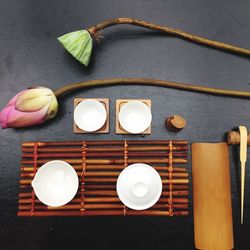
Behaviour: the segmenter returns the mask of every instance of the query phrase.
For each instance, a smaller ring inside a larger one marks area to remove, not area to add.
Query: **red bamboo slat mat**
[[[178,140],[174,141],[168,140],[145,140],[141,141],[79,141],[57,142],[26,142],[22,144],[22,158],[21,163],[19,205],[18,210],[18,216],[77,216],[100,215],[148,215],[171,216],[188,215],[188,191],[189,175],[186,168],[188,161],[188,145],[186,140]],[[162,196],[154,206],[146,210],[137,211],[128,208],[122,204],[118,197],[116,190],[116,181],[121,171],[127,166],[134,163],[143,163],[148,164],[155,168],[162,178],[163,188]],[[77,194],[72,201],[62,207],[50,207],[43,204],[38,200],[31,186],[31,182],[36,172],[40,166],[47,162],[55,159],[65,161],[72,165],[76,171],[79,177],[79,186]]]

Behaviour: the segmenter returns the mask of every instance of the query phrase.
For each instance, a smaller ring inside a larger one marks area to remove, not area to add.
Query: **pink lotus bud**
[[[0,113],[0,123],[3,128],[10,128],[23,127],[40,124],[54,117],[57,113],[58,107],[58,103],[53,91],[47,88],[41,87],[35,87],[37,88],[32,88],[22,91],[12,98],[4,109]]]

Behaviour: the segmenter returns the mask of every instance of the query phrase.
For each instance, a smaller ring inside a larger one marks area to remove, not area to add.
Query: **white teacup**
[[[88,99],[81,101],[76,107],[74,111],[74,120],[77,126],[81,129],[87,132],[93,132],[98,130],[103,127],[107,119],[107,112],[103,104],[99,101],[92,99]]]
[[[121,172],[118,178],[116,186],[117,193],[120,199],[124,205],[135,210],[143,210],[149,208],[155,204],[161,196],[162,190],[162,183],[161,178],[157,171],[149,165],[141,163],[137,163],[128,166]]]
[[[152,114],[150,108],[144,103],[140,101],[130,101],[123,105],[120,110],[119,115],[119,122],[123,129],[124,129],[128,132],[134,134],[138,134],[143,132],[150,126],[152,119]]]
[[[71,201],[76,194],[78,189],[79,184],[79,180],[76,172],[72,166],[67,163],[63,161],[58,160],[54,160],[46,163],[40,167],[35,176],[31,184],[34,189],[36,195],[41,202],[49,206],[61,206]]]

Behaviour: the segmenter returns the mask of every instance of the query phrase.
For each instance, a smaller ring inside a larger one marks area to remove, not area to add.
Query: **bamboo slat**
[[[22,157],[20,169],[20,187],[18,212],[18,216],[87,216],[110,215],[120,216],[121,215],[142,215],[165,216],[183,216],[188,215],[188,192],[189,174],[185,165],[188,163],[188,144],[186,140],[159,140],[121,141],[75,141],[53,142],[24,142],[22,145]],[[147,210],[137,211],[128,208],[123,205],[119,199],[116,190],[116,182],[120,172],[128,165],[126,164],[145,163],[150,165],[156,169],[162,178],[163,188],[162,195],[156,204]],[[56,159],[68,162],[76,171],[79,178],[79,189],[75,197],[66,205],[59,207],[49,207],[41,203],[36,197],[31,185],[33,179],[37,170],[45,163]]]
[[[98,199],[99,196],[108,197],[110,197],[115,196],[118,200],[117,193],[114,189],[114,191],[106,190],[85,190],[85,196],[93,196],[96,198],[90,198],[93,199]],[[188,195],[188,190],[179,190],[175,191],[172,191],[172,196],[184,196]],[[23,199],[20,198],[25,198],[29,197],[29,199],[32,195],[32,192],[27,192],[23,193],[20,193],[19,196],[20,199],[19,202]],[[165,196],[169,196],[170,192],[171,191],[164,191],[164,189],[163,188],[162,195],[160,196],[164,197]],[[76,195],[80,194],[80,192],[79,191]],[[75,199],[71,200],[74,201],[74,200]]]

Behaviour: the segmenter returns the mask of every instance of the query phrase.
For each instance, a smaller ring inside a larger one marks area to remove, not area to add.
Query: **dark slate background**
[[[68,32],[88,27],[108,18],[127,16],[167,25],[209,38],[250,48],[249,17],[250,2],[246,0],[237,1],[221,0],[200,1],[190,0],[161,1],[157,0],[128,0],[124,1],[106,0],[77,0],[67,1],[45,0],[41,1],[29,0],[0,0],[0,108],[2,108],[13,95],[29,86],[40,85],[55,89],[67,83],[95,79],[118,77],[142,77],[194,83],[206,86],[242,90],[250,90],[250,58],[235,55],[202,46],[176,38],[145,30],[141,28],[125,25],[110,28],[104,31],[104,38],[100,44],[96,44],[90,65],[87,69],[74,60],[57,41],[56,37]],[[250,125],[250,100],[242,100],[154,87],[132,86],[115,86],[76,92],[60,100],[60,112],[56,119],[39,127],[16,130],[10,129],[0,131],[0,249],[89,249],[194,249],[193,232],[193,214],[185,218],[135,217],[21,218],[16,217],[19,186],[20,143],[27,140],[42,141],[50,140],[143,139],[141,136],[121,136],[114,133],[114,107],[116,98],[151,98],[153,114],[152,134],[145,139],[187,139],[191,142],[215,142],[224,140],[226,132],[241,124]],[[72,132],[73,101],[74,97],[106,97],[111,99],[111,131],[109,135],[77,135]],[[240,227],[239,190],[239,168],[235,154],[231,150],[231,171],[235,249],[248,249],[250,225],[250,168],[247,167],[246,181],[245,224]],[[164,119],[171,114],[182,114],[187,120],[188,126],[178,134],[169,133],[164,127]],[[189,167],[191,174],[191,163]]]

